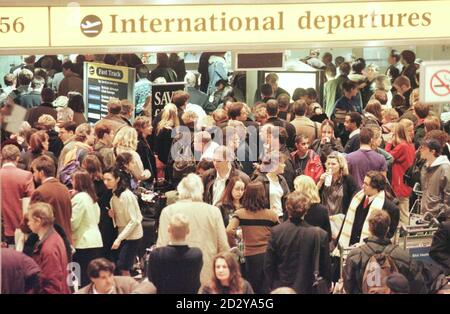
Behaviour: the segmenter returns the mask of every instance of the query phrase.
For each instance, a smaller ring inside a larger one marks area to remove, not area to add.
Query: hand
[[[115,250],[119,248],[121,243],[121,241],[117,239],[116,239],[113,244],[111,248],[113,250]]]
[[[319,181],[321,181],[323,183],[325,180],[328,174],[326,173],[328,172],[324,172],[320,177]]]
[[[108,209],[108,215],[112,218],[114,218],[114,210],[112,209]]]
[[[142,174],[143,181],[144,180],[146,180],[150,178],[151,176],[151,172],[147,169],[145,169]]]

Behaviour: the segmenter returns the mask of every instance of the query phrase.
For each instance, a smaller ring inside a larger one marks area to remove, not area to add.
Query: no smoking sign
[[[420,69],[420,102],[435,104],[440,103],[450,103],[450,61],[435,61],[433,62],[424,62]]]

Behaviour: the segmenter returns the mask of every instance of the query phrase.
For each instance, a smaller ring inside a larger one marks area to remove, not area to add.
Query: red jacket
[[[40,279],[41,292],[45,294],[71,294],[67,283],[68,273],[67,269],[68,261],[67,251],[62,238],[52,227],[49,231],[37,245],[33,253],[32,257],[41,268]]]
[[[20,223],[23,217],[22,202],[22,198],[31,196],[34,190],[33,176],[31,172],[20,169],[13,165],[4,165],[0,170],[0,183],[1,215],[3,222],[3,231],[5,236],[14,236],[15,229],[20,228]]]
[[[392,155],[394,159],[394,162],[392,168],[392,187],[397,197],[401,197],[406,198],[410,197],[412,189],[407,185],[404,182],[403,178],[406,171],[409,168],[413,165],[415,157],[415,148],[413,143],[408,143],[404,142],[394,147],[389,143],[386,144],[386,151]]]
[[[309,149],[308,152],[308,161],[304,170],[303,174],[306,175],[310,177],[317,183],[319,180],[324,171],[321,161],[320,156],[313,151],[314,150]],[[294,162],[294,167],[295,165],[295,157],[297,156],[297,152],[299,151],[295,151],[291,153],[291,157]],[[298,169],[294,169],[295,171]]]

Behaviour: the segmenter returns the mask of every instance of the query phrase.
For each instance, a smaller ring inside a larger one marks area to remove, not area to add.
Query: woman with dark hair
[[[213,275],[209,284],[207,284],[201,287],[199,293],[202,294],[254,294],[252,287],[246,280],[242,278],[237,258],[233,253],[228,252],[224,252],[215,256],[213,260]]]
[[[404,66],[401,75],[408,77],[410,81],[411,87],[412,89],[416,89],[418,86],[418,84],[416,80],[416,75],[417,67],[415,64],[416,55],[413,51],[409,50],[405,50],[401,52],[401,62]]]
[[[112,172],[104,173],[104,182],[106,187],[112,190],[113,194],[110,203],[111,208],[109,214],[113,220],[118,229],[118,235],[111,248],[119,251],[118,256],[117,267],[123,276],[130,276],[130,272],[133,266],[134,261],[138,251],[140,241],[143,236],[142,220],[142,216],[136,196],[130,191],[130,176],[123,170],[123,166],[116,167]],[[121,162],[121,156],[130,154],[124,153],[117,156],[116,163]],[[131,160],[131,154],[128,159]]]
[[[263,269],[266,250],[271,233],[271,228],[279,223],[278,216],[275,211],[269,209],[265,206],[267,202],[263,182],[255,181],[248,184],[243,196],[242,205],[243,208],[236,210],[226,230],[229,240],[230,246],[233,246],[234,239],[238,227],[241,226],[243,235],[245,263],[245,273],[248,280],[255,289],[256,293],[266,293],[268,292],[264,283],[264,273]]]
[[[382,115],[382,109],[381,104],[378,100],[372,99],[367,104],[365,108],[363,114],[364,120],[364,125],[371,124],[369,123],[375,124],[381,127],[383,118]]]
[[[170,68],[174,70],[176,73],[177,79],[180,81],[184,80],[184,78],[186,75],[186,68],[184,59],[181,59],[177,53],[170,53],[169,58],[168,64]]]
[[[82,287],[89,283],[89,279],[86,274],[87,266],[91,260],[100,257],[103,244],[101,234],[98,226],[100,217],[100,209],[97,201],[97,197],[92,180],[88,172],[83,170],[74,172],[71,178],[75,195],[71,198],[72,208],[71,225],[72,231],[72,237],[76,251],[72,259],[79,264],[81,269],[81,274],[80,283]]]
[[[83,161],[82,166],[89,174],[93,182],[98,201],[97,202],[100,208],[100,216],[99,227],[102,238],[103,245],[102,256],[112,261],[115,261],[115,255],[112,254],[111,247],[117,236],[117,231],[113,223],[112,218],[108,215],[109,205],[112,195],[112,190],[107,189],[103,181],[102,165],[100,159],[93,153],[89,153]]]
[[[330,120],[326,120],[322,122],[320,130],[321,132],[321,138],[317,139],[311,144],[310,148],[314,151],[320,156],[322,164],[324,165],[328,156],[334,151],[345,152],[341,142],[340,138],[336,138],[335,135],[334,123]]]
[[[24,153],[22,153],[19,163],[23,165],[24,169],[29,170],[31,169],[31,164],[33,160],[43,155],[50,156],[54,161],[57,165],[57,160],[53,154],[53,153],[48,151],[49,145],[49,138],[48,134],[44,131],[37,131],[30,135],[28,143],[29,143],[29,149]]]
[[[229,181],[224,191],[221,201],[216,205],[221,211],[225,226],[226,227],[228,225],[230,218],[236,210],[242,208],[241,202],[245,189],[246,185],[244,181],[238,176],[233,176]]]
[[[147,181],[154,182],[157,178],[157,172],[155,155],[153,151],[150,146],[152,130],[153,130],[150,119],[144,116],[141,116],[136,118],[134,122],[133,127],[137,130],[138,136],[137,152],[141,158],[144,168],[145,169],[149,169],[152,174],[155,174]]]
[[[69,96],[68,104],[67,106],[71,109],[74,111],[73,121],[78,125],[88,122],[87,121],[84,114],[85,113],[85,109],[83,97],[81,94],[73,92],[69,92],[68,96]]]

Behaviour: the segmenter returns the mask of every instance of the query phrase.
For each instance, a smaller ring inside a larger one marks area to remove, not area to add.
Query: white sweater
[[[72,233],[75,248],[79,249],[96,248],[103,247],[102,237],[98,226],[100,218],[100,209],[97,203],[94,203],[89,194],[85,192],[79,192],[71,199],[72,207],[71,223]]]

